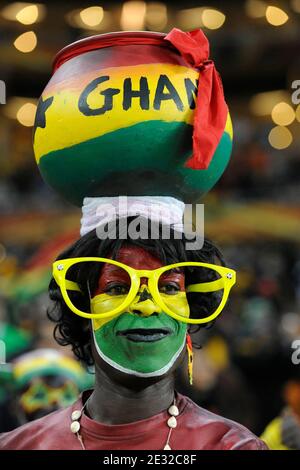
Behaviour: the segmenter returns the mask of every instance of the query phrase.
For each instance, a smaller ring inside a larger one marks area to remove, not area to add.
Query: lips
[[[140,329],[130,329],[116,332],[118,336],[123,336],[127,339],[134,342],[153,342],[161,340],[166,337],[172,333],[169,328],[153,329],[144,329],[138,328]]]

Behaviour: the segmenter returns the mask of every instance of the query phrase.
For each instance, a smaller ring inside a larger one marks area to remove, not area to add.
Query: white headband
[[[123,217],[136,216],[142,216],[154,222],[169,226],[178,231],[183,232],[183,217],[185,205],[183,202],[171,197],[159,196],[118,196],[116,197],[97,197],[93,198],[89,197],[84,198],[82,210],[81,228],[80,233],[83,236],[94,229],[109,222]]]

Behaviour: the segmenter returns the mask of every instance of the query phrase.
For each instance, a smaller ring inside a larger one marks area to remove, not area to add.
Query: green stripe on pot
[[[219,144],[215,152],[208,169],[204,170],[194,170],[187,168],[178,169],[185,181],[185,185],[189,187],[194,190],[200,187],[203,192],[203,194],[209,191],[216,183],[222,175],[227,166],[229,162],[232,150],[232,141],[229,134],[226,132],[224,132],[221,139]]]
[[[55,151],[43,156],[40,160],[39,168],[46,182],[67,199],[80,206],[84,197],[127,195],[170,195],[184,200],[194,190],[196,198],[211,188],[214,183],[222,173],[228,162],[230,155],[231,146],[225,144],[231,142],[228,133],[226,142],[220,142],[222,148],[221,152],[217,152],[217,161],[207,169],[202,177],[203,170],[191,170],[184,167],[185,163],[192,154],[192,140],[193,126],[181,122],[147,121],[109,133],[104,135],[61,150]]]

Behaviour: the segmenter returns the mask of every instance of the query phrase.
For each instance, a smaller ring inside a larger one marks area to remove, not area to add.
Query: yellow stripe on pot
[[[190,68],[167,64],[148,64],[144,65],[109,68],[79,78],[74,76],[74,81],[69,79],[67,90],[60,82],[56,87],[50,83],[42,97],[43,101],[53,97],[53,101],[45,111],[45,125],[36,127],[34,146],[37,162],[46,154],[69,147],[105,134],[143,122],[158,120],[165,122],[184,122],[188,124],[193,124],[194,111],[191,107],[191,100],[194,95],[193,87],[197,87],[198,72]],[[135,96],[135,92],[140,90],[142,86],[149,92],[147,97],[142,100],[140,96]],[[157,99],[159,86],[163,88],[163,95],[167,96],[170,92],[170,99]],[[227,119],[228,132],[232,134],[231,122]],[[175,90],[172,96],[170,88]]]

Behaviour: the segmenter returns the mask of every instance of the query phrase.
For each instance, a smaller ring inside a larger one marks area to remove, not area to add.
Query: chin
[[[168,364],[160,370],[151,372],[151,376],[142,372],[133,370],[125,370],[117,364],[112,364],[110,360],[106,360],[98,349],[97,345],[93,344],[92,349],[94,360],[95,361],[96,375],[105,375],[112,381],[128,388],[137,390],[145,388],[150,385],[158,382],[170,376],[173,376],[175,371],[181,364],[185,356],[185,348],[181,351],[175,361],[168,366]],[[149,363],[149,355],[147,355],[147,360]]]

